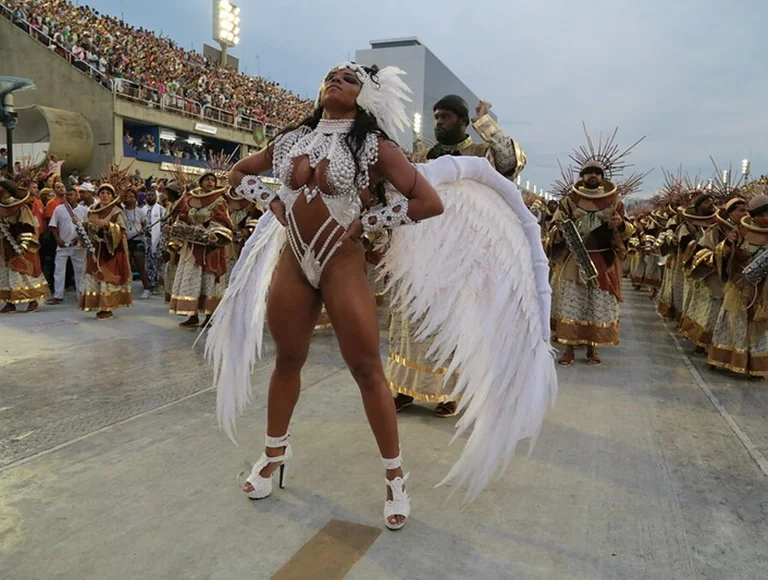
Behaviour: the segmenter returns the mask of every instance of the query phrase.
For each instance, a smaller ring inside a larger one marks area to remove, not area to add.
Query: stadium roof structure
[[[422,46],[423,44],[417,37],[405,37],[403,38],[387,39],[370,41],[371,48],[386,48],[397,47],[418,46]]]

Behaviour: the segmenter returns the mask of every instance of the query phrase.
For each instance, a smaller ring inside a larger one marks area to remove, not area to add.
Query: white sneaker
[[[149,299],[150,297],[150,291],[146,289],[145,289],[140,296],[140,299],[144,300],[145,299]]]

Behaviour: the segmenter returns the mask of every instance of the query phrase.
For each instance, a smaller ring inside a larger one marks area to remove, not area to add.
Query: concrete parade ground
[[[236,477],[261,454],[265,424],[266,386],[272,363],[268,357],[255,369],[255,401],[238,423],[239,448],[231,444],[217,428],[211,374],[193,330],[180,329],[159,295],[118,312],[112,321],[97,321],[93,313],[77,312],[72,292],[61,306],[41,305],[40,312],[0,317],[0,578],[5,579],[412,579],[768,579],[768,384],[705,371],[704,361],[657,316],[645,293],[627,291],[622,313],[622,346],[601,350],[602,368],[588,367],[581,349],[572,368],[559,368],[560,394],[530,458],[524,445],[508,471],[465,511],[446,488],[434,488],[458,456],[462,442],[447,446],[456,420],[434,418],[432,406],[406,408],[398,417],[413,512],[404,530],[392,533],[383,527],[384,472],[354,383],[344,366],[331,329],[317,332],[303,379],[303,392],[292,427],[294,452],[286,488],[261,501],[251,503],[237,487]]]

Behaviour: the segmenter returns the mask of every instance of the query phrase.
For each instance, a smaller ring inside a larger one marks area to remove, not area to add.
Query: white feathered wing
[[[472,427],[467,443],[457,462],[439,485],[453,483],[466,488],[465,504],[475,500],[496,473],[504,472],[520,439],[531,438],[530,452],[547,410],[556,398],[557,382],[549,330],[551,288],[548,282],[548,264],[540,239],[540,228],[514,184],[500,175],[483,157],[444,157],[418,168],[441,196],[445,210],[443,216],[396,230],[381,266],[381,276],[388,276],[393,308],[405,309],[410,321],[417,326],[417,338],[432,337],[433,345],[429,354],[436,367],[448,366],[447,377],[458,370],[458,380],[452,397],[460,397],[459,410],[464,409],[452,441]]]
[[[214,363],[214,383],[217,388],[217,414],[220,425],[229,438],[235,443],[235,422],[237,417],[251,401],[251,374],[257,358],[261,358],[263,341],[263,331],[266,315],[267,296],[273,273],[286,241],[285,229],[270,211],[260,218],[256,228],[249,238],[231,275],[229,285],[224,297],[214,313],[206,341],[205,356]]]

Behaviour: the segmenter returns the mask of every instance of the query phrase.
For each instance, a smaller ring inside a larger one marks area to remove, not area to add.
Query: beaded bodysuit
[[[290,247],[311,285],[318,289],[323,270],[340,246],[337,235],[340,231],[346,231],[354,221],[360,218],[363,210],[360,192],[370,185],[369,167],[378,161],[378,136],[372,133],[368,134],[364,145],[358,155],[359,173],[356,180],[355,161],[344,140],[352,126],[354,120],[328,120],[322,119],[314,131],[309,127],[301,127],[280,137],[275,141],[273,153],[273,171],[282,184],[278,195],[285,205],[288,224],[287,233]],[[319,196],[328,210],[329,216],[308,243],[301,237],[293,210],[294,204],[302,194],[308,202]],[[328,192],[321,190],[319,173],[314,186],[303,185],[295,189],[292,185],[294,161],[303,156],[307,156],[311,168],[315,171],[322,161],[329,160],[323,176],[328,188]],[[324,232],[329,232],[325,241],[320,247],[319,240]]]

